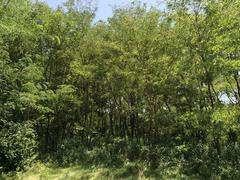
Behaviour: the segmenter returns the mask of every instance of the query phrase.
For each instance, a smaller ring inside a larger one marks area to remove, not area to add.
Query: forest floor
[[[120,168],[115,168],[93,167],[87,168],[79,166],[61,167],[57,167],[53,165],[40,163],[36,163],[35,165],[24,172],[20,172],[1,176],[2,179],[11,180],[95,180],[128,179],[135,179],[139,180],[152,179],[190,179],[185,176],[180,174],[177,167],[173,168],[169,168],[166,170],[162,170],[159,168],[156,170],[152,171],[142,168],[142,170],[138,170],[134,168],[134,165],[127,165]]]

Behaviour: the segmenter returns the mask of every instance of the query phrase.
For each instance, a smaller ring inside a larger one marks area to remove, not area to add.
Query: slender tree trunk
[[[234,77],[237,87],[238,101],[239,103],[240,95],[240,87],[238,79],[238,74],[236,73],[235,72]]]
[[[114,136],[113,123],[113,111],[112,107],[109,114],[110,128],[110,133],[113,137]]]
[[[48,116],[47,125],[45,135],[45,152],[48,152],[49,146],[49,132],[50,122],[50,118],[48,114]]]

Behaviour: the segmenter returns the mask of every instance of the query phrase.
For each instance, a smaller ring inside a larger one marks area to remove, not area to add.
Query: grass
[[[124,179],[137,179],[141,180],[150,179],[189,179],[185,176],[180,174],[178,167],[173,167],[161,166],[156,170],[149,170],[144,166],[139,164],[133,163],[125,163],[124,167],[118,168],[94,167],[88,167],[88,168],[80,166],[58,167],[52,164],[44,164],[39,162],[24,172],[19,172],[0,176],[0,179],[13,180],[101,180]]]

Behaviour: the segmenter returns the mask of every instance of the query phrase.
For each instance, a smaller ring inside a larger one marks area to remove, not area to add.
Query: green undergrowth
[[[60,167],[53,164],[47,163],[43,163],[39,162],[34,164],[31,168],[23,172],[20,172],[5,174],[1,176],[1,179],[12,180],[69,180],[76,179],[85,180],[92,179],[90,180],[109,179],[188,179],[188,177],[180,173],[180,167],[178,166],[172,167],[166,164],[162,165],[156,170],[151,170],[147,168],[144,164],[132,162],[127,162],[121,167],[117,168],[101,167],[102,166],[97,167],[91,166],[89,167],[78,165],[66,167]]]
[[[126,161],[122,166],[118,167],[113,167],[88,165],[77,164],[79,165],[60,166],[53,163],[45,163],[40,161],[35,163],[29,168],[24,171],[14,172],[0,175],[0,180],[100,180],[131,179],[142,180],[149,179],[156,180],[160,179],[167,180],[204,179],[216,180],[225,179],[238,179],[240,173],[228,166],[224,167],[224,166],[221,167],[219,172],[213,172],[207,176],[203,176],[200,174],[192,171],[192,172],[185,173],[192,168],[186,169],[182,161],[174,162],[160,162],[159,167],[154,170],[148,167],[145,163],[141,162],[132,162]],[[207,169],[203,170],[207,172]]]

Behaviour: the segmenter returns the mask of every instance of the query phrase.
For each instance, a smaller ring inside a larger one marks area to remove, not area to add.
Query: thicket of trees
[[[40,158],[47,154],[52,154],[62,161],[70,161],[88,157],[86,149],[96,149],[106,161],[108,154],[112,163],[121,163],[121,158],[133,160],[145,158],[153,168],[157,167],[161,157],[180,160],[186,164],[187,169],[208,176],[212,170],[220,171],[221,167],[225,167],[230,171],[229,175],[236,175],[239,164],[240,96],[239,66],[240,38],[240,0],[170,0],[166,2],[167,8],[163,12],[154,7],[149,9],[138,1],[124,7],[116,8],[112,17],[106,22],[93,23],[95,8],[85,1],[69,0],[61,7],[55,10],[40,2],[34,3],[27,0],[0,0],[0,6],[0,171],[7,171],[26,166],[37,153]]]

